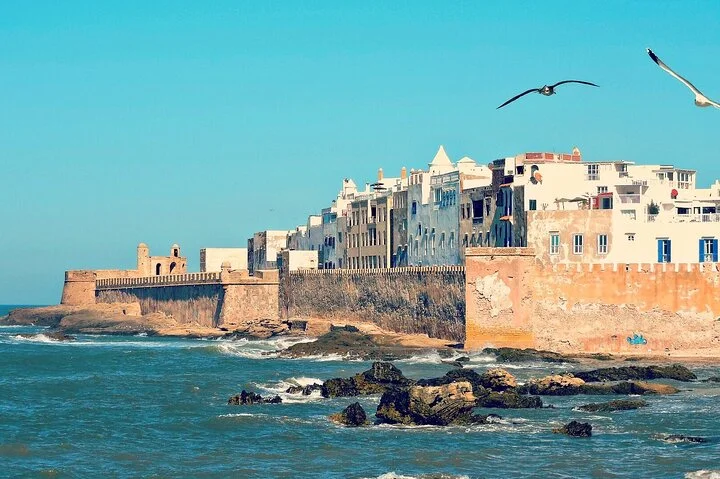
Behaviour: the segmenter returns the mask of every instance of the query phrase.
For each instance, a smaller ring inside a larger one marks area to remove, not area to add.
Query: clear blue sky
[[[154,254],[166,254],[172,242],[178,242],[196,271],[200,247],[242,246],[255,230],[292,228],[332,200],[345,176],[362,183],[373,179],[379,166],[395,176],[402,166],[424,167],[442,143],[454,161],[465,154],[481,162],[526,151],[567,151],[577,144],[588,160],[622,159],[645,163],[670,163],[699,169],[702,187],[720,175],[718,152],[719,110],[695,108],[691,92],[652,63],[644,51],[647,46],[712,98],[720,101],[720,2],[645,1],[461,2],[351,2],[128,1],[0,2],[0,303],[58,303],[65,269],[134,267],[136,243],[146,241]],[[594,81],[602,88],[567,85],[552,99],[533,94],[499,111],[494,108],[519,91],[568,78]]]

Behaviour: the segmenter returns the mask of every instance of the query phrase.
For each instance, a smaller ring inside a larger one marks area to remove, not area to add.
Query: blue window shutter
[[[699,241],[699,261],[700,263],[704,262],[704,241],[705,240],[701,239]]]
[[[659,239],[661,240],[657,240],[657,262],[662,264],[663,260],[663,240]]]
[[[671,245],[671,240],[668,239],[667,242],[667,261],[668,263],[672,262],[671,257],[672,252]]]
[[[718,239],[714,239],[712,240],[713,242],[713,262],[717,263],[718,261]]]

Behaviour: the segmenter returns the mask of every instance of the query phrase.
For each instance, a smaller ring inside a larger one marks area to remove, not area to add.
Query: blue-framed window
[[[671,263],[671,239],[657,239],[657,252],[658,254],[657,259],[658,263]]]
[[[701,238],[699,241],[699,262],[718,262],[718,239],[714,238]]]

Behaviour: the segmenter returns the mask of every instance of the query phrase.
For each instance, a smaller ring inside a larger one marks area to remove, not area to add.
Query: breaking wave
[[[442,473],[436,474],[406,475],[398,474],[395,472],[389,472],[373,478],[363,478],[366,479],[471,479],[466,475],[460,475],[444,474]]]
[[[697,470],[699,471],[690,472],[684,475],[685,479],[720,479],[720,470]]]

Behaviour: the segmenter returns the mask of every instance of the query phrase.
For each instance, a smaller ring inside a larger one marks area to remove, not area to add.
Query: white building
[[[252,238],[248,239],[248,246],[247,250],[248,258],[248,269],[251,275],[258,270],[277,269],[277,255],[281,250],[286,248],[288,243],[288,238],[294,231],[277,230],[275,231],[266,230],[254,234]]]
[[[200,250],[200,272],[220,272],[222,263],[226,261],[230,263],[232,270],[236,270],[247,269],[247,261],[248,259],[247,248],[204,248]]]

